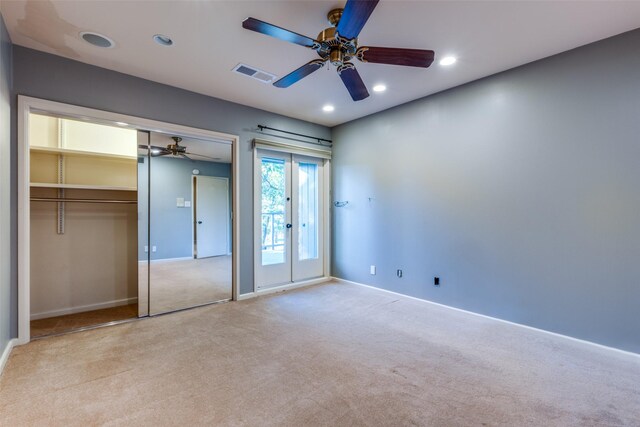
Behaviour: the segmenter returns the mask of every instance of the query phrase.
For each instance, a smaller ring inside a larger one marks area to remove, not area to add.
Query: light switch
[[[191,207],[191,202],[189,201],[184,201],[184,207],[187,208]]]
[[[144,248],[144,252],[147,253],[149,249],[147,245],[145,245]]]
[[[156,246],[154,246],[156,245],[152,246],[152,252],[156,252]]]
[[[185,202],[184,198],[177,198],[176,206],[179,207],[185,207]]]

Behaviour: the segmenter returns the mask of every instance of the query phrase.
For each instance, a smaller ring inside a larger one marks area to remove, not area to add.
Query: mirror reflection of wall
[[[140,244],[139,259],[150,259],[149,275],[150,314],[156,314],[228,299],[232,297],[231,194],[231,145],[219,142],[177,138],[152,132],[150,136],[150,159],[146,159],[150,168],[149,192],[150,220],[148,253]],[[146,168],[146,163],[139,163],[139,170]]]

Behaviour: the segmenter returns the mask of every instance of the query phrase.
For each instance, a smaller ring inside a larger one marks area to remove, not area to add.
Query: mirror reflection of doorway
[[[231,144],[183,138],[151,132],[147,161],[148,165],[149,205],[149,243],[141,259],[148,258],[149,298],[148,313],[153,315],[231,299],[232,295],[232,270],[230,182],[232,173],[231,164]]]

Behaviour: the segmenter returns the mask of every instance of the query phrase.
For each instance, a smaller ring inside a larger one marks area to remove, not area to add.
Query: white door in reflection
[[[204,258],[229,254],[228,236],[229,232],[229,189],[228,178],[204,176],[194,176],[195,185],[194,192],[194,206],[195,234],[194,238],[197,258]]]
[[[260,289],[278,286],[323,275],[322,238],[323,227],[322,208],[322,166],[322,160],[287,154],[259,150],[258,154],[255,175],[256,200],[254,205],[260,208],[256,215],[255,239],[256,243],[256,287]]]

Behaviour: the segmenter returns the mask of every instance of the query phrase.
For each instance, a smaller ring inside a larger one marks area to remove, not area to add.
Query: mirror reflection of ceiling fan
[[[359,46],[357,38],[376,6],[379,0],[348,0],[343,10],[339,8],[330,11],[327,17],[332,26],[322,31],[316,39],[311,38],[285,29],[251,17],[246,19],[242,23],[243,28],[257,32],[306,47],[316,51],[320,58],[311,61],[273,83],[275,87],[284,88],[288,87],[321,68],[328,62],[335,66],[338,74],[354,101],[359,101],[367,98],[369,94],[365,85],[351,60],[355,58],[364,62],[428,68],[434,60],[434,51],[430,50]]]
[[[152,157],[168,156],[169,155],[177,157],[181,157],[192,161],[199,160],[191,157],[198,157],[206,160],[203,161],[216,161],[222,159],[218,157],[212,157],[187,151],[187,147],[183,146],[179,144],[183,139],[180,137],[175,136],[170,138],[174,140],[174,144],[169,144],[165,147],[154,146],[150,146],[150,153]],[[146,145],[140,145],[139,148],[143,149],[147,149]]]

